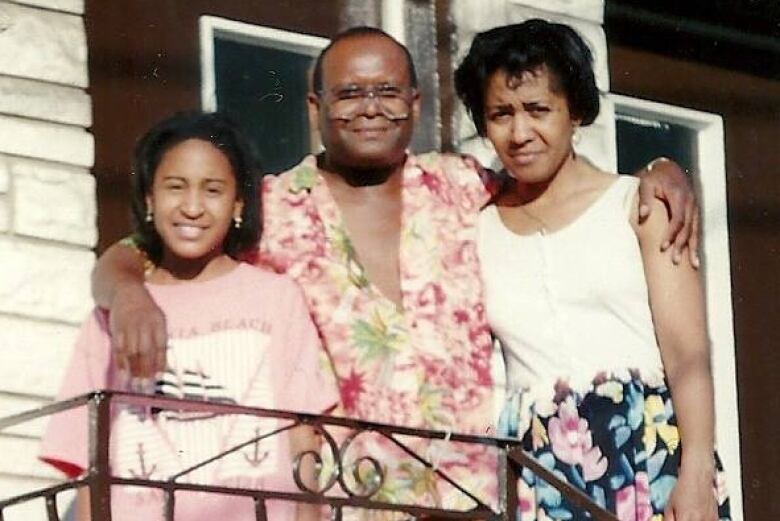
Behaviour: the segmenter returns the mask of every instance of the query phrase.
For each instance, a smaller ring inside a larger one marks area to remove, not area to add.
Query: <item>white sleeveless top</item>
[[[559,231],[519,235],[509,230],[503,223],[495,206],[486,207],[480,215],[478,247],[485,292],[488,320],[504,351],[509,392],[528,394],[534,402],[553,398],[555,382],[565,379],[573,390],[587,391],[594,377],[602,372],[628,375],[628,369],[638,369],[642,376],[655,380],[664,375],[649,306],[648,293],[638,239],[628,220],[639,180],[628,176],[616,176],[615,180],[583,214]]]

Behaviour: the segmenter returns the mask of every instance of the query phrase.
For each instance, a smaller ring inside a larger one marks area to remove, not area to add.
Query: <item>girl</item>
[[[136,149],[133,210],[138,238],[157,268],[148,274],[147,287],[166,315],[169,340],[166,369],[154,384],[154,394],[217,402],[318,413],[329,410],[339,398],[331,375],[319,370],[320,344],[299,290],[289,279],[238,262],[236,258],[256,245],[259,228],[256,187],[251,156],[237,128],[221,114],[179,114],[156,125],[141,140]],[[163,411],[152,416],[123,407],[115,412],[111,432],[111,467],[114,476],[162,480],[279,426],[276,420],[244,416],[219,416]],[[291,456],[314,447],[313,432],[300,428],[259,441],[184,476],[183,481],[215,485],[272,490],[293,490]],[[102,388],[125,390],[113,361],[105,313],[97,308],[84,324],[60,393],[60,399]],[[83,410],[60,414],[51,419],[43,444],[42,458],[72,478],[86,469],[87,418]],[[253,499],[181,491],[176,497],[175,519],[190,521],[222,519],[255,520]],[[162,519],[163,495],[154,489],[115,487],[112,493],[113,520]],[[295,520],[296,505],[288,502],[269,502],[268,519]],[[88,493],[80,491],[77,506],[78,519],[88,519]],[[296,518],[315,519],[317,509],[300,505]]]
[[[715,497],[713,393],[702,284],[686,256],[677,268],[661,249],[667,214],[661,204],[641,223],[635,201],[638,180],[601,171],[577,156],[571,144],[578,127],[590,124],[598,114],[599,100],[588,47],[570,27],[533,19],[517,25],[497,28],[478,35],[456,75],[456,87],[480,134],[492,142],[508,177],[503,192],[481,213],[478,244],[489,321],[505,352],[509,396],[499,427],[507,435],[522,435],[525,447],[548,467],[623,520],[716,520],[730,517],[725,496]],[[580,519],[586,517],[547,485],[526,472],[520,486],[522,519]]]

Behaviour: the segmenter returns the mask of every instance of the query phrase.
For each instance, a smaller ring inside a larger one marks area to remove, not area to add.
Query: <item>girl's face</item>
[[[519,182],[531,184],[549,182],[572,154],[571,136],[580,122],[571,118],[566,97],[563,93],[554,92],[551,88],[552,79],[547,68],[543,66],[536,71],[523,73],[520,77],[510,76],[503,70],[496,71],[489,79],[485,97],[486,132],[508,174]]]
[[[237,183],[231,164],[225,155],[209,142],[198,139],[188,139],[170,148],[163,156],[155,172],[151,191],[146,200],[147,208],[151,209],[155,227],[163,242],[163,266],[185,268],[197,264],[204,267],[210,260],[223,254],[223,243],[233,220],[241,215],[243,203],[237,200]]]

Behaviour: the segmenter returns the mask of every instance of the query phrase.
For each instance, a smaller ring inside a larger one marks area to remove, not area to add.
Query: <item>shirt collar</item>
[[[308,154],[293,170],[292,177],[288,189],[291,193],[298,194],[304,191],[311,192],[312,189],[323,181],[317,165],[317,157],[312,154]],[[404,168],[404,178],[408,175],[410,167],[414,166],[418,166],[417,158],[407,150]]]
[[[322,179],[319,173],[315,156],[309,153],[293,170],[288,190],[292,193],[297,194],[304,191],[310,192],[316,185],[320,183]]]

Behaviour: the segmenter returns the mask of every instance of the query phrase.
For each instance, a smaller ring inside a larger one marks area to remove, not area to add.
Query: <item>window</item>
[[[303,156],[312,150],[316,139],[309,123],[306,102],[308,87],[308,72],[315,58],[328,43],[327,39],[243,23],[205,15],[200,20],[202,83],[202,105],[205,110],[218,110],[228,113],[247,131],[259,154],[263,172],[281,172],[297,164]]]
[[[684,125],[656,119],[639,117],[626,113],[617,112],[615,116],[616,124],[618,172],[627,173],[636,172],[653,159],[662,155],[674,159],[677,163],[690,172],[698,170],[698,147],[697,143],[698,135],[697,131]]]

